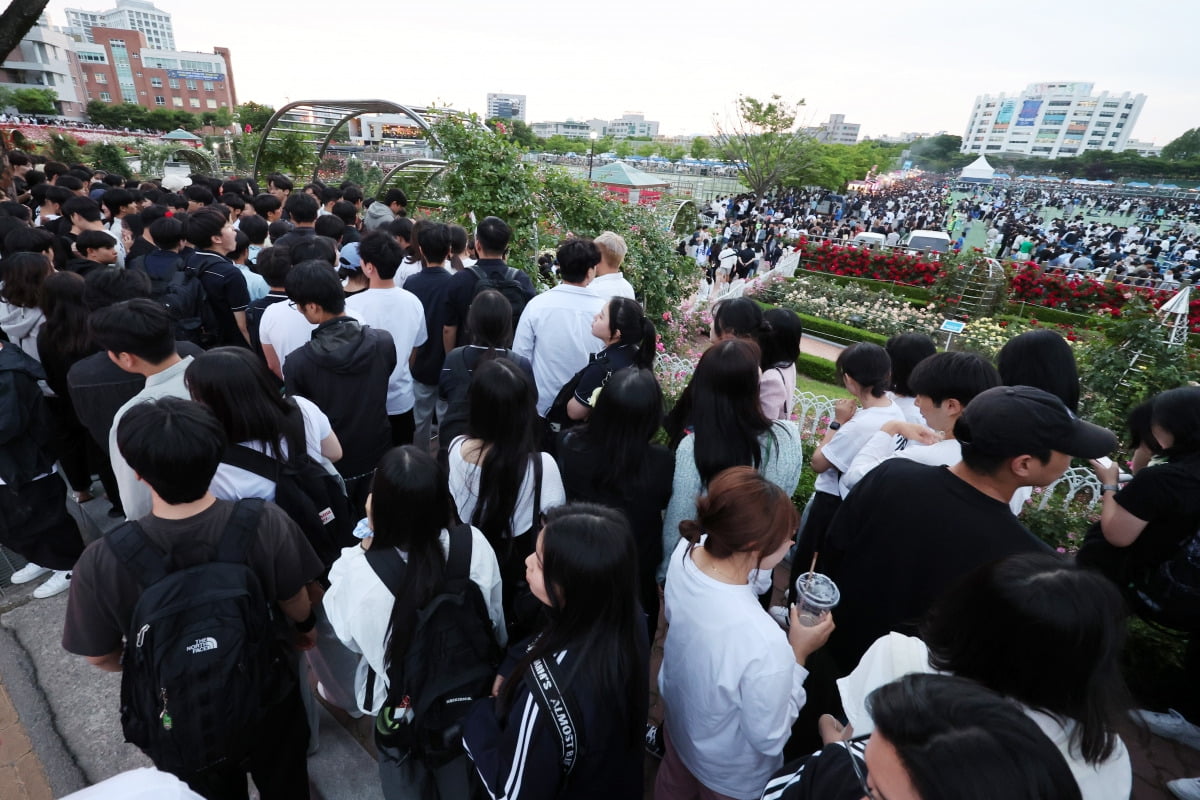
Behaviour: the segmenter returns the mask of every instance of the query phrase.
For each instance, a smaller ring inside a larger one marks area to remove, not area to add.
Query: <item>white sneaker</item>
[[[1200,778],[1184,778],[1167,782],[1167,787],[1175,796],[1181,800],[1200,800]]]
[[[1196,749],[1200,750],[1200,727],[1190,722],[1174,709],[1169,709],[1167,713],[1154,712],[1143,709],[1139,709],[1132,712],[1135,719],[1140,719],[1150,731],[1162,737],[1170,739]],[[1197,779],[1197,794],[1192,796],[1200,800],[1200,779]]]
[[[56,595],[68,590],[70,586],[71,571],[55,571],[51,577],[34,591],[33,597],[39,599],[45,599]]]
[[[13,585],[18,585],[30,582],[50,573],[52,570],[33,563],[31,562],[21,569],[12,574],[10,580]]]

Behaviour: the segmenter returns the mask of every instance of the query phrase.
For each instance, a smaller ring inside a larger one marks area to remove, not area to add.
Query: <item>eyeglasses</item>
[[[854,753],[848,745],[843,744],[850,762],[864,796],[868,800],[887,800],[878,796],[871,790],[857,758]]]
[[[290,308],[295,310],[299,310],[298,307],[297,303],[295,301],[291,301],[289,300],[287,304]]]

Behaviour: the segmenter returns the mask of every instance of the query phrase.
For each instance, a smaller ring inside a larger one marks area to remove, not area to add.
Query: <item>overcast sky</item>
[[[1200,122],[1200,82],[1191,55],[1200,21],[1200,3],[1183,0],[1152,2],[1009,0],[988,13],[968,3],[880,0],[744,3],[707,0],[611,0],[595,3],[518,0],[427,0],[423,2],[277,0],[152,0],[172,15],[178,48],[211,52],[213,46],[231,47],[239,102],[254,100],[278,107],[289,100],[378,98],[416,105],[434,103],[483,112],[488,91],[527,95],[527,121],[610,118],[635,110],[661,122],[661,134],[713,133],[714,116],[727,116],[739,94],[806,101],[800,120],[812,125],[837,112],[862,125],[863,135],[897,134],[903,131],[963,133],[976,95],[1018,92],[1031,82],[1092,81],[1097,91],[1144,93],[1148,99],[1132,136],[1162,145]],[[65,7],[113,8],[113,0],[52,0],[49,9],[54,24],[65,24]]]

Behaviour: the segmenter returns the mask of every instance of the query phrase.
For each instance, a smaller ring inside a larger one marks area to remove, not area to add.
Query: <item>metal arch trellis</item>
[[[431,143],[436,146],[431,134],[432,124],[449,116],[471,121],[475,119],[452,109],[402,105],[391,101],[374,99],[370,100],[308,100],[292,102],[279,109],[264,126],[258,149],[255,155],[253,176],[256,182],[260,177],[259,164],[268,142],[279,142],[286,133],[298,134],[305,143],[313,147],[316,156],[312,177],[315,181],[321,163],[336,131],[352,119],[369,114],[403,114],[429,135]],[[442,159],[421,159],[426,165],[447,164]],[[396,174],[402,164],[389,172],[389,177]],[[483,125],[476,120],[473,124]]]
[[[169,158],[178,159],[188,164],[195,171],[207,176],[215,176],[219,170],[215,158],[205,151],[201,149],[190,147],[181,147],[170,152]]]
[[[448,164],[445,160],[430,158],[414,158],[403,161],[391,168],[383,177],[377,195],[381,198],[394,183],[403,183],[403,187],[409,190],[409,202],[414,205],[423,202],[437,202],[443,198],[430,198],[425,196],[426,191],[434,180],[446,170]]]

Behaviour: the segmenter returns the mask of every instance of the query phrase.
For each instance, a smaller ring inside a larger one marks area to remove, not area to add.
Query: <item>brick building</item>
[[[150,109],[182,110],[200,114],[225,108],[232,112],[238,103],[229,48],[215,47],[213,53],[205,53],[154,49],[148,48],[145,36],[140,31],[98,27],[91,27],[92,42],[79,41],[73,46],[83,80],[79,90],[84,104],[93,100],[116,104],[131,103]]]

